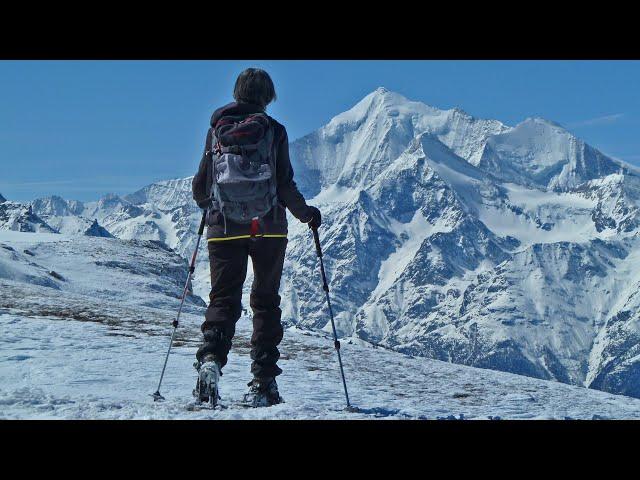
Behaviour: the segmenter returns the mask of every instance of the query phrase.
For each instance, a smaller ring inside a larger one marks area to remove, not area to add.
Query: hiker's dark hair
[[[240,73],[236,81],[233,94],[234,99],[239,103],[248,103],[258,105],[264,109],[269,104],[277,98],[274,85],[272,80],[267,72],[261,69],[255,68],[249,68]]]

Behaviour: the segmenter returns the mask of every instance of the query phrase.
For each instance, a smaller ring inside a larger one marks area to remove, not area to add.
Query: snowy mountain
[[[191,412],[187,408],[196,375],[192,365],[201,334],[199,329],[205,305],[197,297],[189,296],[161,390],[168,400],[155,404],[148,394],[155,390],[186,271],[186,261],[159,243],[55,234],[0,231],[0,375],[0,419],[162,419],[171,418],[194,419],[378,419],[565,419],[640,418],[640,400],[569,385],[405,355],[354,339],[343,342],[342,350],[352,403],[361,411],[347,414],[332,340],[322,332],[290,326],[281,345],[283,374],[278,383],[287,402],[270,408],[248,409],[228,408],[223,410]],[[223,404],[242,398],[249,377],[251,321],[246,315],[239,322],[233,349],[220,384]]]
[[[200,216],[198,207],[192,204],[190,193],[190,178],[156,183],[125,197],[112,194],[107,195],[95,202],[67,201],[59,197],[51,197],[44,199],[38,199],[32,202],[33,211],[53,225],[64,224],[63,220],[70,223],[70,218],[79,218],[90,226],[94,223],[116,237],[129,240],[157,240],[185,256],[191,245],[192,231],[187,232],[191,225],[190,221],[198,221]],[[190,238],[183,238],[186,234]],[[73,231],[61,233],[74,233]],[[69,230],[74,229],[69,225]],[[187,244],[182,244],[183,239]]]
[[[459,109],[443,111],[418,102],[412,102],[398,94],[380,88],[367,96],[350,110],[335,117],[325,126],[295,142],[291,146],[291,155],[296,161],[297,182],[308,195],[313,195],[330,186],[347,187],[362,187],[376,178],[394,160],[401,154],[418,134],[429,133],[451,148],[454,153],[472,161],[482,155],[482,146],[489,135],[501,133],[507,130],[506,126],[497,121],[475,119]]]
[[[0,208],[0,229],[28,232],[41,232],[102,237],[112,237],[112,235],[96,221],[82,216],[84,206],[78,201],[68,201],[56,196],[38,199],[28,205],[17,202],[8,202],[3,197]]]
[[[70,200],[68,201],[58,196],[53,196],[49,197],[37,199],[31,203],[33,210],[39,215],[43,217],[48,216],[77,216],[83,214],[83,207],[81,202]]]
[[[529,118],[512,129],[488,139],[478,160],[469,157],[470,162],[504,181],[535,187],[560,191],[566,191],[576,187],[587,181],[623,171],[627,169],[577,138],[559,125],[540,118]]]
[[[324,212],[327,226],[322,232],[341,331],[406,353],[577,384],[640,396],[636,302],[637,278],[632,274],[633,252],[637,250],[638,176],[635,170],[603,155],[556,124],[539,119],[528,119],[512,129],[496,122],[477,120],[456,110],[437,113],[423,107],[420,120],[412,113],[410,126],[402,112],[419,110],[398,95],[379,89],[325,127],[301,140],[295,150],[300,182]],[[313,265],[290,265],[288,291],[313,292],[301,301],[293,298],[288,315],[308,326],[324,327],[327,318],[317,312],[322,297],[313,290]],[[353,137],[336,138],[327,131],[347,131],[352,124],[375,136],[353,148]],[[293,257],[309,245],[301,228],[292,235]],[[403,145],[401,132],[410,132],[411,140]],[[331,160],[337,171],[322,172]],[[465,132],[460,138],[450,132],[458,130]],[[362,179],[350,184],[340,179]],[[384,157],[376,152],[395,152]]]
[[[50,226],[42,219],[34,213],[30,205],[20,204],[22,203],[8,201],[3,198],[0,204],[0,230],[10,230],[24,232],[41,232],[54,233],[57,231]]]
[[[634,267],[640,251],[639,222],[640,177],[636,169],[608,157],[556,124],[536,117],[511,127],[494,120],[477,119],[458,109],[440,110],[380,88],[320,129],[290,144],[297,182],[310,203],[322,208],[324,224],[320,231],[339,333],[404,353],[590,387],[640,397],[640,323],[638,317],[640,276]],[[190,178],[159,182],[125,197],[111,195],[92,203],[57,205],[59,214],[94,218],[117,238],[161,241],[184,257],[191,255],[200,213],[191,199]],[[309,230],[291,218],[288,253],[282,287],[284,322],[304,328],[326,328],[328,319]],[[202,247],[193,290],[205,297],[208,289],[206,250]],[[34,204],[34,213],[45,215],[44,206]]]

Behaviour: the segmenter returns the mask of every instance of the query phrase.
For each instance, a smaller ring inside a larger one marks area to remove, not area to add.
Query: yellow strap
[[[215,242],[231,240],[240,239],[251,238],[251,235],[241,235],[239,236],[221,237],[215,238],[211,238],[206,241],[210,242]],[[287,238],[287,234],[258,234],[253,237],[276,238]]]

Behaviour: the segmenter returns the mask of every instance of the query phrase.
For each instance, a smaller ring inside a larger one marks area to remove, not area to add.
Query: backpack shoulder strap
[[[214,131],[213,127],[209,127],[206,138],[205,152],[207,155],[211,153],[213,144]]]
[[[219,148],[218,139],[217,139],[215,126],[209,127],[208,137],[209,141],[206,147],[207,149],[207,153],[211,155],[211,156],[215,153],[219,153]]]
[[[269,126],[269,130],[267,134],[269,137],[269,160],[272,170],[272,176],[270,182],[270,186],[272,197],[272,214],[274,223],[278,221],[278,195],[277,164],[276,137],[276,125],[274,120],[269,116],[265,114]]]

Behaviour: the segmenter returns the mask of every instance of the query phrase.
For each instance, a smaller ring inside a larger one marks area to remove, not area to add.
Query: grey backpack
[[[277,200],[276,164],[273,152],[274,130],[270,119],[262,113],[240,116],[225,116],[219,119],[212,129],[212,166],[210,170],[212,175],[211,192],[214,208],[220,211],[223,217],[226,231],[227,220],[242,224],[248,224],[260,219],[273,209],[275,215]]]

